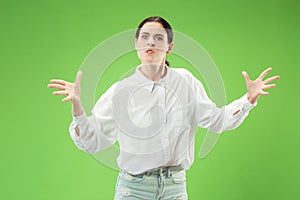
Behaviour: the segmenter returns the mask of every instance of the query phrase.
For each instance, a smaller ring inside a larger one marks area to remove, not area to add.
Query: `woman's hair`
[[[169,44],[173,41],[173,32],[172,28],[168,22],[166,20],[159,16],[152,16],[145,19],[139,24],[137,29],[136,32],[135,38],[137,38],[138,39],[140,32],[141,29],[145,23],[150,22],[157,22],[161,24],[165,30],[167,34],[168,45]],[[165,59],[165,63],[169,66],[169,62],[166,60]]]

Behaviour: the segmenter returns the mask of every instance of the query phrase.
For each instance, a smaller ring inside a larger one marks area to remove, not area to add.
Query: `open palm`
[[[250,80],[249,76],[248,76],[247,72],[243,71],[242,73],[244,77],[246,82],[246,86],[248,91],[248,99],[252,104],[255,103],[258,98],[262,95],[269,95],[269,92],[263,91],[267,89],[276,87],[276,84],[268,84],[271,82],[280,78],[280,76],[274,76],[269,78],[265,80],[263,80],[266,75],[273,69],[271,68],[269,68],[262,72],[258,78],[254,80]]]
[[[65,80],[54,79],[50,80],[51,84],[48,84],[48,88],[54,88],[59,90],[61,91],[54,91],[53,94],[56,95],[60,95],[67,96],[61,100],[63,101],[63,102],[80,100],[80,83],[82,75],[82,73],[80,70],[77,74],[76,79],[74,83],[65,81]]]
[[[64,102],[71,101],[72,105],[72,111],[74,116],[78,116],[82,114],[84,111],[80,99],[80,84],[82,76],[82,71],[78,71],[75,82],[74,83],[65,81],[66,80],[54,79],[50,80],[51,84],[48,84],[48,88],[54,88],[60,90],[58,91],[54,91],[53,94],[56,95],[60,95],[67,96],[61,100]]]

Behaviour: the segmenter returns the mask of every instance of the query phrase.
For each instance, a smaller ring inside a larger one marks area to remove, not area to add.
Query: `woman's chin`
[[[155,65],[159,65],[163,62],[162,61],[158,61],[150,58],[149,60],[149,58],[147,59],[142,60],[143,65],[144,64]]]
[[[150,62],[144,61],[146,62],[142,62],[144,66],[145,65],[161,65],[161,62]]]

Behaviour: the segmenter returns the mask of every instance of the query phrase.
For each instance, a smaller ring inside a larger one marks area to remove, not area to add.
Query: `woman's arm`
[[[74,83],[68,82],[64,80],[54,79],[50,80],[51,84],[48,84],[48,88],[54,88],[59,90],[61,91],[55,91],[54,90],[53,95],[60,95],[67,96],[61,100],[63,101],[61,102],[66,102],[71,101],[72,105],[72,112],[74,116],[78,116],[84,113],[84,110],[80,100],[80,83],[82,76],[82,71],[78,71],[77,76],[76,74],[76,79]],[[75,128],[77,136],[80,136],[79,128],[77,127]]]
[[[279,79],[279,76],[274,76],[265,80],[265,81],[261,80],[265,77],[265,75],[271,71],[271,67],[262,73],[255,81],[251,81],[248,76],[245,72],[243,72],[246,82],[248,92],[240,98],[223,107],[219,108],[209,99],[201,82],[194,77],[192,77],[191,85],[196,94],[197,112],[196,119],[197,123],[200,127],[207,128],[213,132],[220,133],[226,130],[231,130],[239,126],[244,120],[247,116],[250,110],[257,104],[257,100],[260,95],[268,95],[268,93],[263,90],[275,87],[275,84],[267,85],[270,82],[274,80]]]
[[[69,130],[71,137],[78,148],[85,151],[89,153],[95,153],[113,144],[116,140],[117,134],[117,130],[112,113],[111,98],[113,92],[113,86],[100,98],[95,106],[92,111],[92,116],[87,117],[80,100],[80,82],[82,77],[82,73],[80,70],[77,74],[75,82],[71,83],[64,80],[59,80],[55,79],[51,80],[51,84],[48,85],[49,88],[54,88],[60,90],[52,93],[55,95],[62,95],[67,96],[61,100],[65,102],[71,101],[72,105],[73,120],[70,125]]]

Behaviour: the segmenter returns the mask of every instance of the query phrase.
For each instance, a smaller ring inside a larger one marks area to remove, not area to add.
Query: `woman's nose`
[[[155,46],[155,44],[154,43],[149,41],[147,44],[149,46]]]
[[[149,38],[147,45],[150,46],[155,46],[154,40],[151,38]]]
[[[148,46],[153,47],[155,46],[155,44],[148,42]]]

